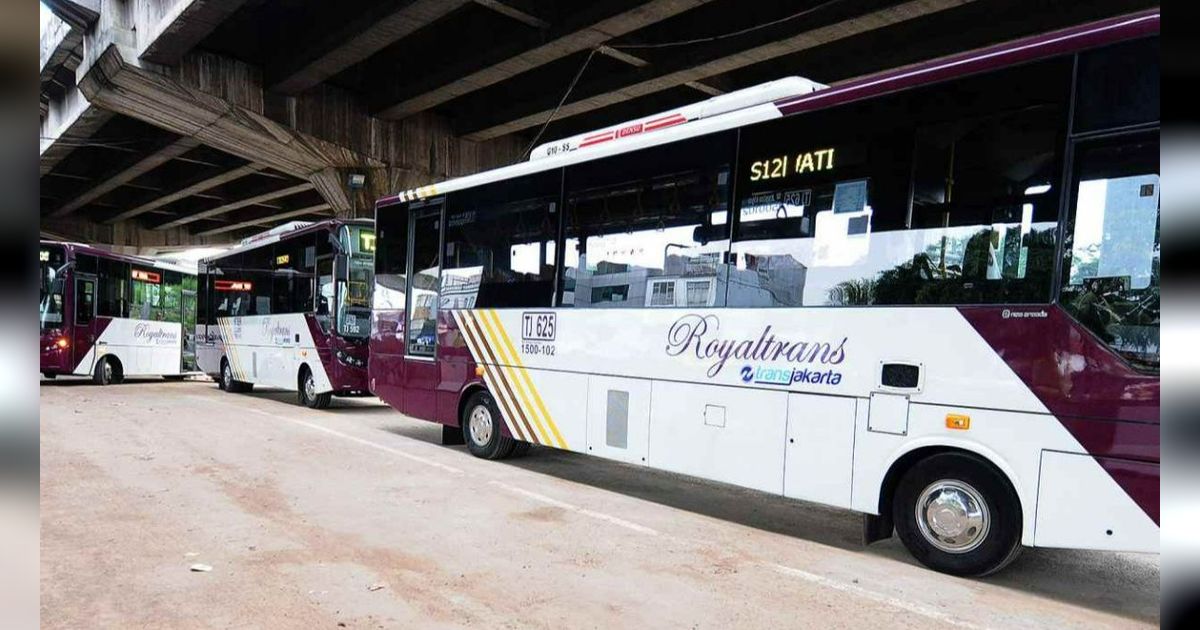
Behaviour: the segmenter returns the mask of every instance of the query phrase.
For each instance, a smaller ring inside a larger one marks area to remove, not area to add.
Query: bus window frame
[[[404,359],[431,362],[437,362],[440,345],[435,331],[432,354],[427,355],[413,353],[410,339],[411,311],[414,307],[413,292],[415,284],[415,231],[417,218],[437,217],[439,226],[437,247],[438,257],[438,273],[436,282],[437,292],[434,303],[440,301],[440,285],[443,265],[442,261],[445,233],[446,196],[411,203],[407,208],[408,220],[406,263],[407,274],[405,292],[404,329]],[[436,305],[440,314],[440,303]]]

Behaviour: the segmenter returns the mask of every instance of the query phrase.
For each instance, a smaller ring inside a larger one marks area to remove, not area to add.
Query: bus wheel
[[[300,377],[299,398],[300,403],[310,408],[317,409],[324,409],[329,407],[332,396],[331,392],[317,394],[316,389],[315,378],[311,370],[306,366],[301,369]]]
[[[480,391],[472,395],[465,406],[464,414],[461,420],[465,440],[469,450],[474,456],[486,459],[501,459],[509,457],[518,442],[501,434],[501,414],[492,396],[488,392]]]
[[[238,393],[249,392],[252,388],[252,384],[240,382],[234,379],[231,366],[227,360],[222,360],[221,377],[218,383],[220,389],[232,393]]]
[[[123,380],[120,365],[114,360],[109,357],[102,357],[96,365],[94,369],[93,378],[94,383],[101,385],[119,384]]]
[[[1004,475],[984,460],[974,455],[960,452],[938,453],[916,463],[901,479],[892,500],[893,517],[898,535],[913,556],[929,568],[952,575],[978,577],[999,571],[1015,559],[1021,548],[1022,515],[1019,499]]]

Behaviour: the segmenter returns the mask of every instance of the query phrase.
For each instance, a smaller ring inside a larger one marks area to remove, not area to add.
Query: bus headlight
[[[355,367],[364,368],[366,367],[366,361],[358,359],[346,353],[339,349],[336,351],[335,355],[339,362]]]

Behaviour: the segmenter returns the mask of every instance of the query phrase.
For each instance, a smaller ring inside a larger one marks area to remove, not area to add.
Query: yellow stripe
[[[224,351],[236,380],[242,380],[240,369],[232,348],[232,336],[228,325],[227,318],[217,318],[218,324],[223,339]]]
[[[503,419],[508,427],[511,434],[524,441],[535,441],[525,436],[525,432],[520,425],[520,421],[513,412],[512,405],[508,399],[493,366],[488,364],[493,362],[486,356],[484,349],[476,346],[473,341],[478,334],[474,327],[469,326],[466,315],[457,311],[451,311],[462,332],[462,336],[477,364],[484,368],[485,383],[493,393],[502,410]]]
[[[505,368],[511,376],[510,380],[529,413],[528,415],[533,418],[536,429],[543,443],[553,445],[553,441],[549,437],[546,429],[539,415],[535,412],[534,407],[525,391],[513,365],[515,365],[515,360],[507,355],[506,348],[500,340],[487,316],[488,312],[484,310],[479,310],[480,318],[488,332],[488,337],[492,344],[497,348],[497,352],[502,361],[508,364]]]
[[[561,448],[565,449],[569,448],[549,413],[542,398],[533,383],[527,369],[522,365],[515,347],[495,311],[485,311],[494,321],[504,341],[512,355],[519,374],[522,376],[529,389],[532,393],[539,410]]]

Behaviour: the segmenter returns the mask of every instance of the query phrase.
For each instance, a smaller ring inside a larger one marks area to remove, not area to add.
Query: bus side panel
[[[1039,486],[1034,544],[1038,546],[1152,552],[1159,551],[1159,527],[1121,488],[1111,482],[1110,474],[1103,469],[1098,458],[1111,466],[1118,466],[1147,479],[1158,480],[1158,465],[1153,463],[1093,457],[1089,455],[1044,451],[1041,458],[1041,476]]]
[[[248,383],[297,391],[300,365],[307,365],[314,375],[317,393],[329,392],[333,389],[304,313],[275,315],[218,318],[225,355],[229,361],[236,380]]]
[[[224,347],[219,325],[212,325],[198,324],[196,329],[197,347],[197,361],[198,369],[214,378],[219,378],[221,359],[224,355]]]
[[[856,416],[866,403],[854,398],[812,395],[792,393],[788,395],[787,414],[787,446],[783,495],[790,497],[847,508],[851,506],[852,470]]]
[[[112,318],[97,337],[93,354],[77,366],[76,373],[89,374],[95,359],[110,354],[119,361],[125,376],[177,375],[181,373],[182,339],[182,327],[181,323],[136,319]]]
[[[654,467],[779,494],[783,493],[788,394],[784,391],[749,390],[739,388],[654,381],[651,407],[649,463]]]

